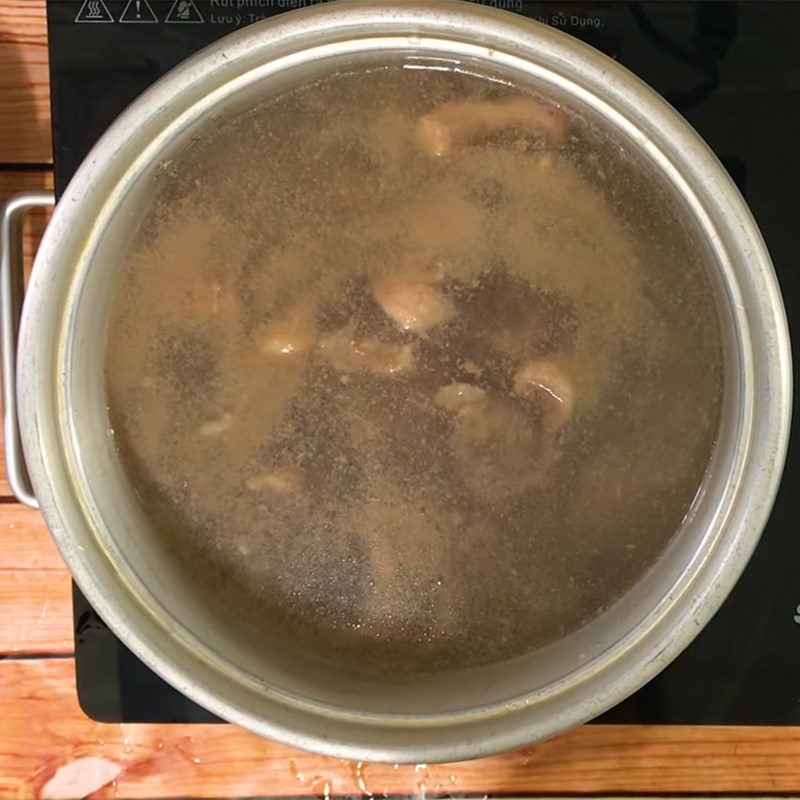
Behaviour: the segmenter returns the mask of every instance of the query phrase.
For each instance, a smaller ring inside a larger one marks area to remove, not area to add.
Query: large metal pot
[[[611,60],[570,37],[516,16],[458,2],[419,0],[408,2],[354,2],[319,6],[239,31],[189,59],[150,89],[120,117],[91,152],[61,199],[39,251],[25,304],[18,350],[18,410],[24,453],[35,494],[59,548],[84,593],[115,632],[146,663],[186,695],[221,716],[263,735],[340,757],[401,762],[458,760],[488,754],[547,737],[601,713],[644,684],[684,648],[721,604],[756,545],[776,492],[787,444],[791,386],[790,354],[784,310],[769,256],[744,201],[712,153],[685,121],[647,86]],[[600,119],[643,158],[682,199],[687,222],[705,239],[724,332],[725,384],[723,416],[711,467],[695,509],[651,572],[615,606],[577,632],[533,654],[493,666],[380,682],[326,669],[273,645],[258,647],[212,603],[154,538],[122,471],[109,430],[102,375],[104,333],[121,258],[159,170],[211,116],[245,104],[261,90],[357,61],[363,55],[435,55],[526,77],[557,97],[566,97]],[[25,492],[23,468],[9,436],[14,483]],[[6,347],[6,368],[13,363],[14,348]]]

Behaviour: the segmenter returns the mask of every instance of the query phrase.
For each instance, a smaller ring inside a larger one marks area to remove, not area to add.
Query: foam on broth
[[[539,103],[524,89],[461,73],[402,68],[398,65],[340,73],[264,101],[197,138],[164,173],[126,261],[108,334],[106,371],[109,412],[123,461],[153,524],[205,586],[238,613],[301,649],[365,669],[425,670],[498,661],[536,648],[585,624],[640,579],[676,532],[703,478],[717,428],[722,380],[719,326],[701,251],[672,201],[619,145],[611,145],[587,119]]]

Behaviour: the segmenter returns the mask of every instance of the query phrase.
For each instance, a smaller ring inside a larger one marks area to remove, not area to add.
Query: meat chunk
[[[469,413],[476,410],[485,408],[489,401],[487,394],[482,388],[467,383],[457,382],[440,388],[434,397],[434,404],[446,411],[458,414]]]
[[[421,334],[452,319],[456,311],[452,302],[445,294],[440,286],[444,271],[437,268],[424,270],[411,270],[403,271],[377,279],[372,288],[373,297],[383,310],[402,330]]]
[[[484,370],[483,368],[471,360],[467,360],[461,364],[461,368],[464,373],[477,377],[479,377],[483,374]]]
[[[276,467],[251,475],[246,481],[246,488],[252,491],[267,491],[279,495],[289,495],[299,487],[299,477],[293,469],[282,467]]]
[[[408,344],[401,345],[384,342],[372,336],[361,340],[356,337],[354,323],[350,324],[322,339],[319,346],[322,353],[332,366],[338,371],[344,373],[370,372],[379,375],[391,375],[408,371],[414,368],[415,360],[413,347]]]
[[[453,102],[421,117],[418,124],[418,141],[424,151],[433,156],[444,156],[457,145],[471,142],[508,128],[515,128],[537,131],[552,139],[558,140],[564,137],[566,129],[565,119],[556,112],[532,98],[520,98],[502,102],[488,100]]]
[[[521,366],[513,376],[513,391],[519,396],[535,399],[543,405],[543,423],[550,432],[557,432],[568,422],[572,415],[575,401],[573,383],[562,367],[552,359],[541,358],[529,361]]]
[[[207,437],[216,436],[226,431],[230,430],[233,424],[233,416],[229,413],[224,413],[218,418],[207,421],[201,425],[199,432],[201,436]]]

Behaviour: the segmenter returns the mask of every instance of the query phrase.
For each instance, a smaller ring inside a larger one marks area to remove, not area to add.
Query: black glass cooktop
[[[764,234],[778,272],[796,342],[800,339],[800,236],[798,230],[800,171],[800,2],[524,2],[520,0],[487,0],[487,4],[539,19],[580,38],[619,60],[663,94],[701,132],[740,187]],[[603,717],[602,722],[722,724],[800,724],[800,444],[795,423],[788,462],[776,506],[756,554],[725,605],[691,647],[647,687]],[[56,189],[61,193],[82,159],[103,131],[133,99],[170,68],[204,46],[242,25],[320,0],[50,0],[48,14]],[[88,715],[104,721],[211,721],[214,717],[182,696],[150,672],[115,638],[76,588],[74,600],[78,695]]]

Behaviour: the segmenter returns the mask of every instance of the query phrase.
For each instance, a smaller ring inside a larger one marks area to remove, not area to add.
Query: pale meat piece
[[[437,268],[405,270],[377,279],[372,288],[372,296],[385,312],[398,326],[401,330],[422,334],[452,319],[455,313],[453,302],[445,295],[440,285],[443,277],[443,270]]]
[[[252,475],[246,479],[246,487],[251,491],[267,491],[279,495],[287,495],[292,493],[300,487],[300,478],[295,470],[284,467],[276,467]]]
[[[486,390],[468,383],[456,382],[439,389],[434,397],[434,404],[446,411],[458,414],[468,413],[486,407],[489,401]]]
[[[420,146],[427,153],[433,156],[442,156],[447,154],[456,146],[489,136],[504,129],[515,128],[539,132],[553,140],[561,140],[567,131],[564,117],[531,97],[505,101],[475,100],[449,103],[421,117],[419,121],[417,133]]]
[[[544,426],[551,432],[556,433],[570,420],[574,409],[575,400],[573,383],[562,367],[552,359],[542,358],[529,361],[521,366],[513,376],[513,391],[519,396],[534,399],[540,402],[543,408],[542,418]]]
[[[200,435],[205,437],[216,436],[231,429],[233,422],[233,416],[229,413],[224,413],[220,417],[208,421],[202,424],[200,428]]]
[[[351,324],[329,335],[321,340],[319,346],[321,353],[336,370],[346,374],[350,373],[367,372],[378,375],[391,375],[409,371],[415,367],[414,348],[408,344],[395,344],[384,342],[374,337],[358,339],[355,334],[355,324]]]
[[[467,374],[471,375],[475,377],[480,377],[483,373],[484,369],[477,364],[471,360],[466,360],[461,366],[462,371]]]

